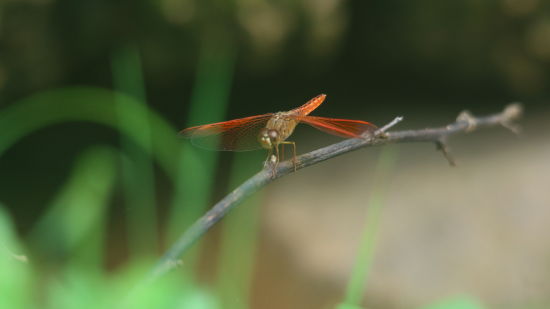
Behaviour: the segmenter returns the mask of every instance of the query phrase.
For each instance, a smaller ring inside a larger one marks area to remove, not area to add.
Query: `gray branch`
[[[402,117],[398,117],[372,134],[363,138],[350,139],[301,155],[297,157],[297,169],[304,168],[320,162],[363,147],[376,146],[395,143],[418,142],[431,142],[437,145],[452,166],[454,161],[446,144],[447,139],[451,136],[460,133],[467,133],[484,127],[503,126],[517,134],[518,128],[513,122],[522,116],[522,108],[520,104],[510,104],[500,113],[483,117],[475,117],[467,111],[461,113],[455,122],[444,127],[388,132],[386,131],[402,120]],[[161,257],[153,269],[152,278],[159,276],[180,264],[180,256],[185,252],[215,224],[220,220],[231,210],[249,196],[276,179],[291,173],[294,169],[292,160],[279,163],[275,176],[270,167],[265,168],[250,178],[230,193],[215,205],[184,232],[174,245]]]

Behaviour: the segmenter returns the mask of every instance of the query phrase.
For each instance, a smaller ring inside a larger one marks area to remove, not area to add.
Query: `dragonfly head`
[[[273,129],[271,129],[263,128],[260,132],[258,138],[259,142],[262,146],[263,148],[270,149],[277,145],[278,143],[279,138],[279,134],[277,130]]]

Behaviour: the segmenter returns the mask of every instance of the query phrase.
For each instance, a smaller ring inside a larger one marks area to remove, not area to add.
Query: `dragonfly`
[[[308,115],[321,105],[326,98],[326,94],[320,94],[299,107],[288,111],[263,114],[221,122],[190,127],[180,131],[180,135],[191,140],[191,143],[200,148],[225,151],[244,151],[255,150],[263,148],[268,150],[268,156],[263,166],[272,165],[274,173],[282,156],[284,161],[284,145],[292,145],[294,171],[296,171],[296,142],[287,140],[292,134],[299,123],[307,124],[326,133],[344,138],[364,138],[366,134],[372,134],[377,128],[374,124],[360,120],[341,119],[312,116]]]

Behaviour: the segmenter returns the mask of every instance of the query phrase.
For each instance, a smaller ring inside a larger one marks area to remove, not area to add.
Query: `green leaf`
[[[44,216],[40,219],[31,232],[30,239],[36,247],[41,249],[42,256],[57,260],[65,258],[69,258],[83,262],[89,267],[93,266],[97,269],[101,269],[104,225],[107,205],[115,179],[115,155],[111,149],[97,147],[87,151],[77,160],[69,180],[65,185]]]
[[[0,278],[0,308],[28,308],[30,304],[30,300],[34,298],[31,296],[32,273],[32,269],[27,257],[24,253],[16,237],[13,225],[9,216],[4,208],[0,203],[0,269],[1,273]]]

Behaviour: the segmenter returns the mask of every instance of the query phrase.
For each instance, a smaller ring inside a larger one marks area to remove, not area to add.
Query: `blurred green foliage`
[[[0,298],[0,306],[8,308],[30,308],[33,300],[28,296],[35,283],[33,270],[29,265],[27,257],[23,254],[22,247],[17,239],[14,227],[10,217],[4,205],[0,205],[0,244],[1,248],[0,259],[0,268],[2,271],[2,277],[0,277],[0,294],[5,296]]]
[[[363,300],[363,295],[366,288],[366,284],[375,246],[377,226],[384,202],[386,187],[389,182],[388,178],[397,161],[397,148],[387,147],[381,153],[373,176],[376,180],[376,185],[372,188],[364,208],[367,209],[367,214],[363,233],[355,265],[348,283],[345,299],[337,308],[340,309],[359,307]]]
[[[481,305],[478,301],[469,297],[463,297],[452,298],[429,306],[424,307],[423,309],[481,309],[486,308]]]
[[[117,115],[119,123],[130,131],[135,133],[143,142],[142,147],[146,147],[146,151],[139,151],[138,146],[124,136],[121,141],[122,151],[122,172],[124,179],[124,195],[128,209],[128,235],[139,234],[144,235],[138,239],[134,239],[129,245],[131,253],[138,256],[154,252],[158,238],[157,233],[157,223],[153,165],[147,153],[151,151],[152,146],[150,122],[147,114],[144,109],[132,111],[125,110],[122,103],[117,110]],[[137,103],[145,104],[146,98],[139,54],[137,50],[128,47],[120,50],[113,56],[113,79],[115,87],[119,92],[128,94],[135,98]]]

